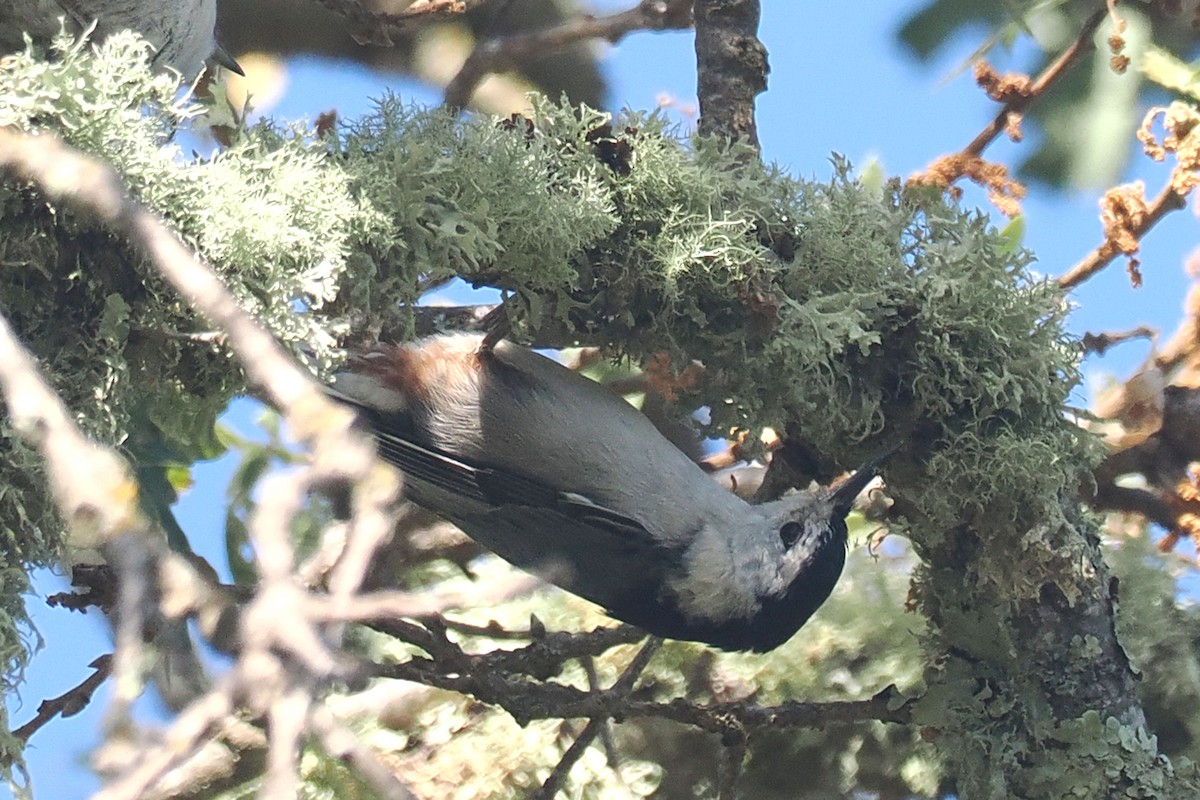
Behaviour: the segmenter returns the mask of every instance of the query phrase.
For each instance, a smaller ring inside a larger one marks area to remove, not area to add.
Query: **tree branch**
[[[403,11],[396,13],[375,12],[364,7],[361,0],[318,0],[319,4],[345,18],[350,25],[354,39],[361,45],[390,46],[394,43],[392,37],[410,28],[413,23],[461,16],[472,9],[483,5],[490,0],[415,0]]]
[[[581,16],[545,30],[517,34],[478,43],[459,71],[446,87],[443,105],[455,111],[465,108],[476,88],[488,74],[512,69],[524,61],[558,51],[585,39],[601,39],[615,43],[636,30],[657,30],[684,29],[691,26],[690,0],[643,0],[636,6],[623,12],[601,17]]]
[[[1024,198],[1025,188],[1010,178],[1006,166],[985,161],[981,153],[1005,130],[1015,139],[1020,139],[1020,124],[1024,110],[1044,93],[1085,56],[1095,49],[1093,38],[1097,29],[1109,12],[1107,7],[1096,10],[1087,18],[1073,42],[1031,82],[1026,76],[1003,78],[994,74],[984,61],[976,65],[977,82],[989,89],[989,95],[1003,102],[1002,107],[991,122],[961,151],[937,159],[924,170],[908,177],[908,185],[933,186],[949,191],[957,181],[965,177],[988,189],[989,199],[1002,213],[1013,216],[1020,212],[1020,200]]]
[[[1130,255],[1137,250],[1137,242],[1168,214],[1186,207],[1186,194],[1181,194],[1171,180],[1148,206],[1143,203],[1134,214],[1122,213],[1120,224],[1106,225],[1105,240],[1058,279],[1059,287],[1066,290],[1076,287],[1106,267],[1121,254]],[[1128,189],[1109,191],[1105,198],[1106,210],[1116,202],[1117,192],[1127,206],[1129,198]],[[1120,244],[1122,240],[1132,244]]]
[[[129,198],[114,170],[67,147],[52,135],[31,136],[0,128],[0,170],[33,181],[44,194],[88,209],[144,250],[162,275],[227,334],[230,347],[242,360],[247,374],[279,407],[297,435],[314,445],[314,460],[302,470],[266,478],[249,529],[261,577],[259,590],[240,616],[241,647],[232,673],[178,716],[160,745],[142,747],[115,768],[121,776],[101,794],[110,798],[137,797],[173,767],[190,759],[238,707],[274,721],[277,731],[269,741],[269,785],[293,786],[296,744],[314,718],[308,712],[330,679],[345,679],[353,667],[331,644],[336,638],[294,578],[295,555],[288,537],[297,514],[311,492],[340,481],[353,485],[346,560],[331,570],[333,593],[324,602],[335,605],[360,586],[372,552],[390,530],[399,484],[395,472],[378,468],[371,441],[350,430],[354,415],[325,398],[308,374],[293,363],[268,332],[240,307],[214,272],[187,250],[159,218]],[[164,536],[150,528],[136,507],[137,488],[124,462],[110,450],[87,441],[0,316],[0,381],[14,425],[42,449],[60,509],[79,534],[105,544],[120,579],[117,636],[118,711],[123,713],[140,685],[138,656],[148,604],[158,598],[164,564],[175,563],[183,583],[208,583],[183,561],[167,556]],[[379,792],[388,797],[401,797],[403,787],[392,777],[393,792]],[[186,613],[198,600],[177,601],[179,613]]]
[[[1105,7],[1101,7],[1088,16],[1076,37],[1053,62],[1046,66],[1034,81],[1025,89],[1005,95],[1004,105],[994,118],[962,151],[965,155],[978,157],[1003,132],[1011,129],[1019,120],[1026,108],[1044,93],[1083,58],[1095,50],[1094,34],[1110,11]]]
[[[23,741],[28,741],[33,734],[56,716],[70,717],[82,711],[90,702],[96,689],[109,677],[112,667],[112,654],[104,654],[95,659],[88,665],[94,672],[79,684],[57,697],[48,699],[40,703],[35,717],[23,725],[12,731],[12,735]]]
[[[731,141],[745,142],[757,150],[759,142],[755,117],[755,96],[767,89],[768,63],[766,49],[757,37],[760,14],[759,0],[696,0],[694,10],[696,31],[695,48],[697,59],[697,91],[700,109],[699,132],[703,135]]]

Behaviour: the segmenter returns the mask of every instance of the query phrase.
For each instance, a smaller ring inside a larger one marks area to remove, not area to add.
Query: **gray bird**
[[[23,33],[28,33],[35,42],[45,45],[60,31],[59,18],[64,18],[68,32],[78,35],[95,22],[94,40],[101,41],[111,33],[127,29],[140,33],[156,49],[152,62],[156,67],[173,69],[189,81],[198,75],[209,59],[236,72],[241,72],[232,58],[217,46],[214,37],[216,18],[216,0],[167,0],[160,2],[145,0],[8,0],[0,4],[0,53],[17,51],[24,48]]]
[[[775,502],[753,505],[722,489],[624,400],[550,359],[504,340],[488,347],[478,335],[444,335],[401,346],[383,346],[353,360],[335,378],[330,394],[358,409],[376,438],[381,457],[403,471],[407,498],[447,518],[496,554],[606,608],[611,615],[663,637],[706,642],[728,650],[770,651],[790,638],[829,596],[843,569],[847,545],[846,517],[855,498],[876,475],[876,463],[869,463],[840,485],[795,493]]]

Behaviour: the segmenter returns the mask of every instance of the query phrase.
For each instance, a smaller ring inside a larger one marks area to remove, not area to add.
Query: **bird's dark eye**
[[[793,521],[789,521],[782,526],[779,530],[780,538],[785,548],[790,548],[796,543],[802,534],[803,530],[802,526],[797,522]]]

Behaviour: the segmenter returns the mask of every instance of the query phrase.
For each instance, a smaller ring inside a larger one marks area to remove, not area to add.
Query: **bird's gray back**
[[[11,0],[0,4],[0,51],[9,52],[23,48],[23,31],[44,47],[59,31],[58,17],[65,18],[67,32],[77,35],[93,22],[97,22],[95,37],[99,40],[115,32],[128,29],[136,31],[158,50],[153,59],[155,65],[174,69],[187,79],[196,77],[215,48],[216,0],[169,0],[162,2],[147,0]]]

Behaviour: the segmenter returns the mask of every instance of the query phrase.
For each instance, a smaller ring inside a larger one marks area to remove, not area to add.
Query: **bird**
[[[0,9],[0,53],[24,49],[24,34],[28,34],[33,41],[44,47],[59,33],[61,20],[70,34],[78,35],[95,25],[91,38],[99,42],[112,33],[127,29],[137,32],[155,48],[151,63],[158,69],[172,69],[187,81],[195,78],[209,60],[240,74],[240,66],[215,42],[216,0],[169,0],[165,3],[146,0],[8,0]]]
[[[382,459],[402,471],[407,499],[450,520],[472,538],[502,558],[604,608],[609,615],[660,637],[706,643],[724,650],[767,652],[788,641],[828,598],[843,571],[847,548],[846,514],[890,452],[866,464],[841,484],[798,491],[756,506],[728,492],[658,432],[649,419],[622,398],[554,360],[505,339],[494,342],[474,333],[441,334],[405,344],[380,344],[350,359],[328,386],[329,395],[357,410]]]

